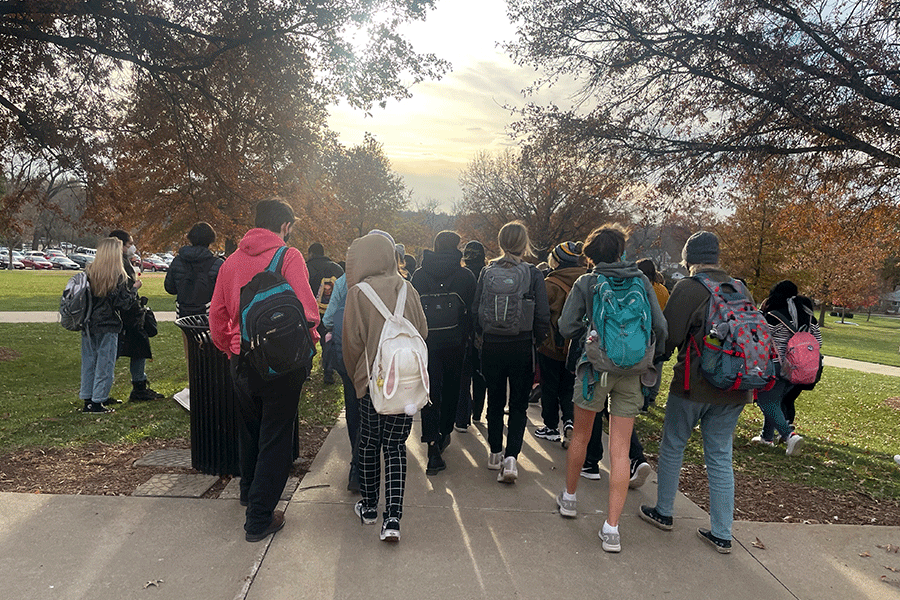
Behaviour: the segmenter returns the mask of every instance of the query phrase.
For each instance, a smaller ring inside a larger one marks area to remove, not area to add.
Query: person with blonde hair
[[[513,221],[503,226],[497,236],[502,255],[485,268],[478,279],[472,311],[476,318],[476,331],[482,341],[482,371],[486,381],[488,400],[487,418],[489,450],[488,469],[499,470],[498,482],[514,483],[518,477],[517,459],[521,450],[527,419],[529,396],[534,379],[534,349],[550,332],[550,312],[544,278],[541,272],[523,259],[532,253],[528,230],[521,221]],[[509,390],[509,411],[505,454],[503,447],[504,409],[507,403],[507,386]]]
[[[108,413],[113,411],[106,406],[110,403],[109,393],[113,384],[118,338],[123,326],[123,317],[128,318],[140,313],[140,306],[136,293],[129,284],[122,262],[122,243],[119,239],[111,237],[99,241],[95,259],[86,269],[92,296],[92,308],[81,337],[81,382],[79,396],[83,402],[83,413]]]

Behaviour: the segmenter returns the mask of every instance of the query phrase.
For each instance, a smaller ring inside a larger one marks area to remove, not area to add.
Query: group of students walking
[[[526,225],[515,220],[503,226],[496,237],[501,255],[488,263],[483,244],[471,240],[460,251],[461,237],[453,231],[440,231],[416,268],[410,272],[404,249],[386,231],[374,230],[352,242],[343,268],[324,256],[322,245],[313,244],[307,262],[296,248],[286,247],[295,222],[291,206],[277,198],[257,204],[255,225],[224,264],[216,264],[217,276],[209,307],[210,334],[215,345],[229,356],[241,414],[241,503],[246,507],[245,538],[257,542],[284,526],[284,514],[274,509],[291,465],[291,434],[302,388],[313,363],[287,374],[259,373],[242,340],[242,289],[261,271],[275,271],[303,306],[305,340],[323,345],[322,369],[326,383],[336,371],[342,381],[351,454],[347,488],[362,494],[353,511],[364,525],[376,523],[384,479],[381,540],[399,541],[407,467],[406,444],[417,407],[422,406],[421,442],[427,446],[426,475],[436,476],[447,468],[447,449],[455,432],[463,433],[486,413],[488,450],[484,465],[505,485],[517,481],[529,402],[539,373],[543,424],[533,434],[567,448],[565,487],[555,498],[562,517],[576,517],[578,478],[598,479],[602,429],[599,414],[609,417],[609,514],[598,534],[605,552],[621,551],[619,523],[628,488],[640,486],[651,471],[634,430],[634,419],[656,399],[662,362],[677,351],[660,446],[656,505],[642,506],[638,516],[661,529],[672,530],[674,502],[685,445],[699,422],[710,489],[710,526],[697,534],[721,553],[730,551],[734,496],[732,441],[739,414],[756,393],[743,389],[724,389],[705,379],[698,348],[707,342],[710,295],[722,287],[750,293],[719,267],[719,238],[701,230],[686,242],[681,255],[690,275],[677,283],[669,296],[650,261],[626,260],[627,231],[615,224],[598,227],[582,242],[563,241],[550,251],[548,273],[526,261],[533,253]],[[778,283],[762,307],[772,333],[776,371],[793,333],[803,328],[821,341],[810,304],[789,281]],[[791,395],[797,387],[778,376],[756,398],[766,418],[762,433],[753,440],[769,446],[784,440],[788,455],[797,455],[804,441],[792,431]],[[636,313],[642,346],[621,348],[624,356],[638,352],[627,368],[613,356],[605,314],[597,310],[603,290]],[[119,266],[102,279],[98,267],[91,271],[100,304],[125,314],[138,303]],[[380,364],[388,328],[400,343],[387,370]],[[121,254],[121,244],[100,242],[98,266]],[[82,345],[102,351],[109,343],[100,330],[88,332]],[[406,392],[423,397],[403,401],[394,410],[384,410],[386,398]],[[83,377],[82,397],[105,396],[87,389],[90,378]]]

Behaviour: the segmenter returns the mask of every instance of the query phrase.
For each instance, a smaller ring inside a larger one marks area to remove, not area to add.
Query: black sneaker
[[[600,480],[600,471],[599,466],[595,464],[591,465],[585,464],[582,468],[580,473],[581,477],[591,480]]]
[[[646,481],[652,470],[651,466],[643,459],[638,459],[631,461],[630,472],[629,489],[635,489],[640,488]]]
[[[699,537],[707,542],[715,548],[718,553],[725,554],[729,554],[731,551],[732,542],[712,535],[710,530],[702,528],[697,530],[698,537]]]
[[[90,400],[85,400],[84,402],[83,413],[100,414],[106,414],[115,412],[114,409],[110,409],[104,406],[102,402],[96,403]]]
[[[669,531],[673,529],[673,520],[671,516],[663,516],[653,507],[642,505],[638,514],[640,518],[662,530]]]
[[[398,542],[400,538],[400,524],[399,519],[393,517],[385,519],[380,534],[380,538],[382,541],[393,542]]]
[[[446,464],[439,453],[435,452],[429,456],[426,471],[426,475],[430,476],[438,473],[446,469]]]
[[[560,433],[558,429],[552,429],[548,427],[544,426],[535,430],[534,433],[535,437],[548,440],[548,441],[557,442],[561,439]]]
[[[377,508],[366,508],[362,499],[355,504],[354,509],[355,514],[360,518],[362,524],[374,524],[377,519]]]

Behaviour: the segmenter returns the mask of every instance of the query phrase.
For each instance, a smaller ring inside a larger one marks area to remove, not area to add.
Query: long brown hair
[[[103,239],[99,242],[95,258],[93,262],[86,269],[91,288],[92,294],[98,297],[105,297],[118,286],[120,282],[127,277],[123,264],[122,251],[122,242],[117,238],[112,237]]]

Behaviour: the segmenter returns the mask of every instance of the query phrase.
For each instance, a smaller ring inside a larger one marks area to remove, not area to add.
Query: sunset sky
[[[342,104],[332,107],[329,124],[345,146],[361,144],[365,132],[370,132],[382,143],[395,171],[402,176],[416,203],[431,199],[439,201],[441,210],[450,212],[453,203],[462,197],[457,176],[479,150],[495,151],[514,144],[506,129],[515,119],[503,105],[522,106],[526,100],[521,91],[535,79],[536,71],[517,67],[498,44],[514,39],[515,29],[506,16],[506,0],[438,0],[436,9],[428,14],[428,20],[405,26],[402,30],[418,52],[432,52],[452,63],[452,70],[440,80],[423,82],[411,88],[412,98],[390,102],[385,109],[373,108],[371,118]],[[551,98],[563,105],[575,90],[575,85],[557,86],[533,99],[544,102]]]

